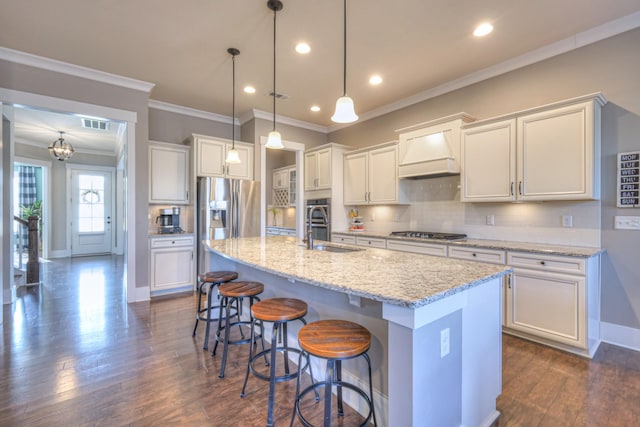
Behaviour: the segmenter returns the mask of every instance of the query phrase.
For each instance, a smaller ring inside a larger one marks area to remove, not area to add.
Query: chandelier
[[[72,145],[64,140],[63,136],[64,132],[60,131],[59,132],[61,136],[49,145],[48,149],[51,156],[56,159],[60,161],[64,161],[70,159],[73,155],[75,151]]]

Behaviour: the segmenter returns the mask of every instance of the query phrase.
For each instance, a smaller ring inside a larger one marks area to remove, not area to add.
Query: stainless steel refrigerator
[[[198,273],[204,273],[208,268],[207,253],[201,244],[202,240],[213,240],[237,237],[260,236],[260,183],[255,181],[219,178],[199,177],[197,181],[197,191]]]

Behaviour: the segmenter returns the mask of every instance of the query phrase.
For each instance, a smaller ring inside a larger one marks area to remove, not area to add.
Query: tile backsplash
[[[583,201],[516,203],[459,203],[459,176],[412,180],[410,184],[410,204],[401,206],[358,206],[359,213],[363,218],[367,231],[385,234],[406,229],[465,233],[471,238],[475,238],[584,246],[600,246],[600,226],[601,206],[600,201]],[[573,227],[563,227],[563,217],[571,217]],[[494,225],[487,225],[487,216],[493,217]],[[346,208],[345,215],[350,211]]]

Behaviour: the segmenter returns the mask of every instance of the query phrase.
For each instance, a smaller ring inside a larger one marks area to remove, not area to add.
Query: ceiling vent
[[[270,91],[267,95],[271,97],[273,97],[275,94],[275,98],[279,100],[285,100],[289,98],[289,96],[285,94],[272,91]]]
[[[82,126],[85,128],[104,131],[107,131],[109,127],[109,123],[108,121],[86,118],[82,118]]]

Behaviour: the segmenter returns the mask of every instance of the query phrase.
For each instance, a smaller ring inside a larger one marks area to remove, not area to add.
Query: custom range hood
[[[472,117],[465,113],[458,114],[396,130],[399,134],[399,178],[412,179],[420,179],[460,174],[460,147],[461,129],[464,124],[473,121]]]

